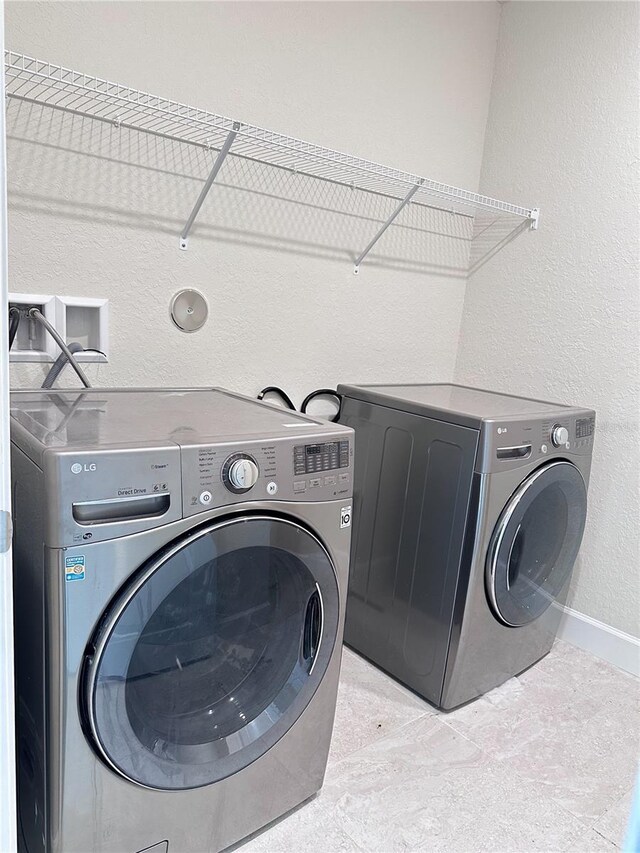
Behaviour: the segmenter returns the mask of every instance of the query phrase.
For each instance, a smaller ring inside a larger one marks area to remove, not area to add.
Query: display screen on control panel
[[[576,420],[576,439],[586,438],[590,436],[594,433],[595,423],[595,419],[591,416],[590,418],[580,419]]]
[[[300,475],[348,467],[349,463],[349,442],[345,441],[306,445],[294,446],[294,475]]]

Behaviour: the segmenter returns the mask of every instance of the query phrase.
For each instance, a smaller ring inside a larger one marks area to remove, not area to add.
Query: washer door
[[[249,516],[210,525],[162,552],[139,572],[111,605],[88,650],[82,678],[81,705],[86,730],[100,756],[125,778],[149,788],[177,790],[207,785],[236,772],[263,754],[284,735],[308,705],[329,663],[338,630],[339,603],[335,569],[326,550],[314,536],[294,521],[262,516]]]
[[[537,470],[524,481],[509,500],[495,528],[488,551],[486,573],[488,597],[495,613],[505,624],[516,627],[524,625],[539,617],[562,592],[570,576],[583,536],[587,509],[586,486],[578,469],[570,462],[558,461]]]

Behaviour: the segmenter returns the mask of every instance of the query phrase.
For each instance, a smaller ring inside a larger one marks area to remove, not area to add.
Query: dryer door
[[[556,600],[567,584],[581,543],[586,519],[587,503],[585,483],[578,469],[569,462],[557,461],[537,470],[524,481],[509,500],[495,528],[488,552],[486,574],[488,596],[495,613],[501,621],[510,626],[522,626],[537,618]]]
[[[165,550],[143,568],[110,606],[87,653],[83,674],[81,702],[85,728],[101,758],[127,779],[149,788],[178,790],[210,784],[243,768],[263,754],[284,735],[308,705],[329,663],[338,631],[339,607],[336,573],[328,553],[319,540],[296,522],[267,516],[250,516],[211,524]]]

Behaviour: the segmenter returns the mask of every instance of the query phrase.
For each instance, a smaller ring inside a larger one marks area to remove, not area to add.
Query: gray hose
[[[68,361],[67,355],[62,351],[48,372],[41,387],[44,389],[48,389],[52,388],[58,377],[64,368]],[[72,342],[68,344],[68,348],[71,353],[81,352],[84,348],[77,342]]]
[[[12,346],[17,333],[20,320],[20,310],[16,307],[12,306],[9,310],[9,351]]]
[[[80,379],[85,388],[91,387],[89,382],[86,376],[74,358],[72,353],[69,348],[55,328],[44,316],[39,309],[33,307],[29,309],[28,315],[39,321],[54,339],[66,357]]]

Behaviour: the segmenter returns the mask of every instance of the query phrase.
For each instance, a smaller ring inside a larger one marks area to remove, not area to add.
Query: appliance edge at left
[[[4,65],[0,78],[0,351],[3,355],[0,359],[0,618],[0,816],[0,850],[12,853],[17,850],[15,760],[14,679],[13,612],[12,579],[10,479],[9,460],[9,370],[8,347],[8,290],[6,160]],[[4,1],[0,0],[0,50],[4,58]]]

